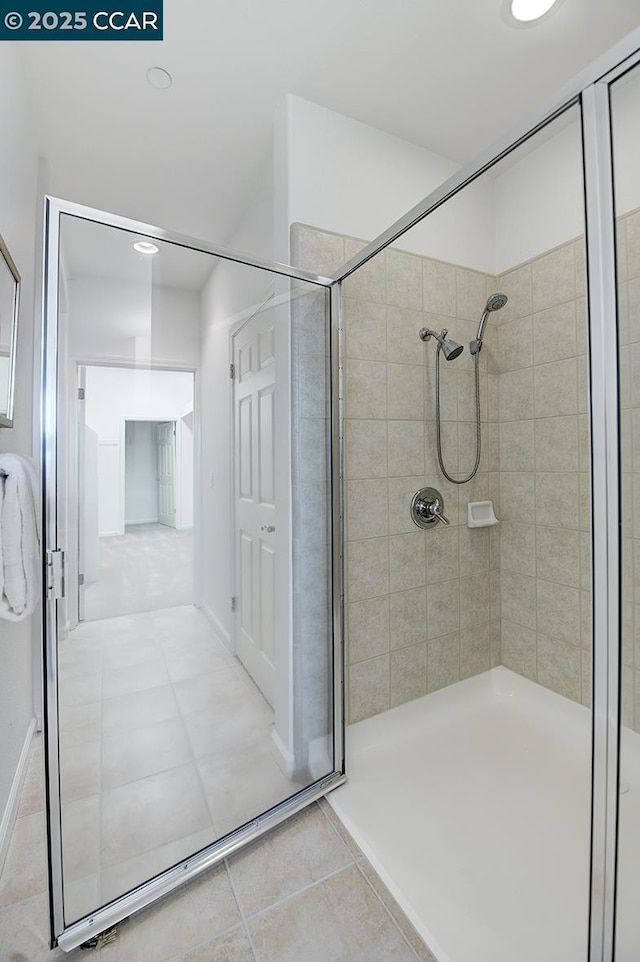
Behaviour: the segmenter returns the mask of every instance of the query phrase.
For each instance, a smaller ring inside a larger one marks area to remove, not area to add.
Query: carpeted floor
[[[125,535],[100,538],[99,581],[85,587],[85,621],[90,621],[190,604],[194,601],[193,576],[194,562],[193,529],[177,529],[156,523],[127,526]]]

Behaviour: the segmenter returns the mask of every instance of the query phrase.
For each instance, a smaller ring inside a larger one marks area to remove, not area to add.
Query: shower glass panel
[[[347,598],[350,722],[357,722],[349,757],[360,778],[359,794],[349,781],[332,799],[348,823],[362,825],[362,838],[419,917],[423,934],[449,958],[513,962],[585,962],[588,942],[591,773],[591,666],[590,449],[588,414],[584,183],[580,108],[576,104],[556,117],[344,280]],[[411,731],[374,749],[375,714],[411,701]],[[449,523],[414,524],[411,503],[424,487],[439,493],[439,508]],[[484,524],[469,524],[469,508],[491,501]],[[401,803],[403,816],[392,826],[384,814]],[[378,773],[391,767],[397,777],[381,787]],[[305,226],[296,241],[320,247]]]
[[[613,143],[618,315],[620,452],[621,585],[621,720],[620,743],[618,872],[616,930],[616,962],[632,962],[638,957],[637,896],[640,873],[640,593],[639,589],[640,563],[640,143],[637,120],[640,110],[640,68],[636,67],[614,83],[610,91]]]
[[[332,595],[330,330],[327,288],[64,211],[59,218],[57,325],[49,314],[46,350],[49,358],[48,545],[54,567],[64,553],[64,577],[52,579],[48,639],[49,783],[55,937],[93,913],[247,825],[254,831],[260,818],[342,769],[341,749],[335,747],[334,647]]]

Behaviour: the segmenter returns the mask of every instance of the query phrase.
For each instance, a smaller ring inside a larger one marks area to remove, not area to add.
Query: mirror
[[[0,427],[13,427],[14,379],[19,305],[20,276],[3,239],[0,236]]]
[[[52,858],[60,857],[64,927],[72,925],[282,805],[335,772],[334,688],[330,487],[331,481],[328,289],[162,240],[149,238],[109,224],[62,213],[58,264],[55,546],[64,552],[64,590],[54,603],[49,645],[55,666],[57,714],[49,728],[59,736],[49,750],[59,761],[59,819],[52,817]]]

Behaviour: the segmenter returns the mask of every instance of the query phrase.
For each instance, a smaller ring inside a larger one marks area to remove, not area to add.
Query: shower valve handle
[[[431,515],[441,521],[446,525],[449,526],[451,522],[442,512],[442,508],[438,499],[436,499],[427,507]]]
[[[435,488],[427,487],[419,490],[414,496],[411,505],[411,515],[414,522],[417,526],[425,528],[434,525],[439,521],[448,526],[451,522],[443,513],[444,503],[441,495]]]

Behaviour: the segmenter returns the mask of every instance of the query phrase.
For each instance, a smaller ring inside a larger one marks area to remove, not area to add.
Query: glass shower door
[[[242,262],[196,242],[78,206],[49,201],[49,277],[46,337],[47,637],[48,805],[54,941],[70,949],[199,873],[327,791],[343,778],[339,654],[340,632],[333,622],[332,410],[328,284],[297,271]]]

